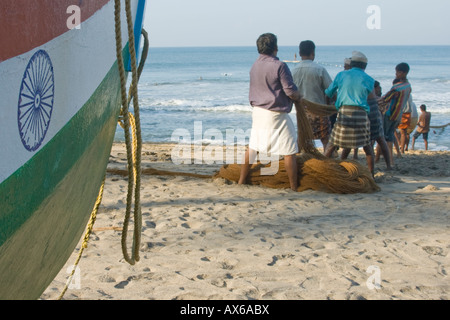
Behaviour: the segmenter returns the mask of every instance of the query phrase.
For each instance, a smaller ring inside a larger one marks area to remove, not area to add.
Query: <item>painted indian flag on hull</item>
[[[33,0],[1,0],[0,7],[0,135],[2,141],[0,156],[0,299],[37,299],[65,263],[77,244],[85,228],[96,199],[106,168],[120,110],[120,78],[117,65],[115,23],[115,0]],[[145,0],[131,0],[131,10],[138,36],[141,31]],[[127,62],[129,57],[125,7],[122,0],[121,21],[123,55]]]

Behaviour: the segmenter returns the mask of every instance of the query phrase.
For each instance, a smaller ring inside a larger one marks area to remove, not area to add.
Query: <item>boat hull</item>
[[[97,196],[106,168],[117,124],[119,96],[118,75],[114,67],[92,98],[69,124],[37,155],[4,183],[0,186],[0,193],[10,200],[2,203],[2,210],[15,217],[15,223],[9,223],[7,240],[0,248],[0,299],[34,299],[38,298],[60,270],[69,257],[79,241],[85,228]],[[91,117],[97,113],[98,108],[104,109],[101,117]],[[49,158],[62,164],[55,169]],[[49,185],[41,189],[42,181]],[[1,221],[5,228],[7,221]]]
[[[0,133],[5,142],[0,162],[0,299],[37,299],[62,268],[80,240],[94,206],[106,169],[117,125],[121,102],[119,73],[115,51],[114,16],[114,0],[88,0],[83,2],[85,18],[79,28],[49,36],[31,48],[24,46],[12,56],[11,52],[0,52],[0,92],[2,96],[0,122]],[[123,59],[128,62],[129,54],[127,45],[125,14],[122,14]],[[18,11],[21,1],[7,0],[5,5]],[[136,14],[139,0],[132,3],[133,18]],[[49,0],[39,0],[32,3],[48,4]]]

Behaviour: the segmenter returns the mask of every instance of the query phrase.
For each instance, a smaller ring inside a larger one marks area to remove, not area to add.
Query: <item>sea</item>
[[[165,143],[169,142],[180,143],[228,144],[232,143],[243,144],[248,143],[252,108],[248,102],[249,80],[249,72],[258,55],[256,47],[189,47],[155,48],[151,47],[139,83],[139,95],[141,130],[143,142]],[[343,69],[344,59],[351,56],[353,50],[362,51],[370,59],[366,72],[380,82],[384,94],[391,88],[395,73],[395,66],[402,61],[408,63],[411,69],[408,78],[412,86],[413,100],[419,112],[419,106],[424,103],[432,114],[431,126],[439,127],[450,123],[450,46],[317,46],[315,61],[325,67],[333,79]],[[429,135],[429,150],[446,151],[450,149],[450,125],[443,128],[433,128]],[[279,46],[278,58],[286,62],[292,72],[298,64],[294,60],[299,59],[298,46]],[[124,141],[123,131],[118,125],[115,141]],[[419,137],[416,141],[416,149],[424,149],[423,138]],[[295,119],[295,107],[290,115]],[[320,141],[315,141],[317,147],[321,146]]]

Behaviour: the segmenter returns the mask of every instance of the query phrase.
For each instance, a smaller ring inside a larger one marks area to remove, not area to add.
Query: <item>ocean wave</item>
[[[247,84],[249,83],[249,79],[247,75],[243,76],[241,75],[236,77],[231,73],[225,73],[227,72],[218,74],[202,76],[202,75],[195,76],[191,76],[186,78],[174,78],[174,81],[168,81],[167,78],[161,78],[161,82],[156,79],[151,81],[140,81],[139,85],[141,89],[149,88],[169,86],[182,86],[187,85],[210,84],[217,85],[217,83],[240,83]]]
[[[169,81],[158,81],[141,83],[139,84],[140,88],[140,90],[144,90],[147,88],[152,88],[151,91],[155,87],[179,86],[184,86],[188,84],[196,84],[200,83],[203,79],[199,76],[198,78],[186,79],[187,80]]]
[[[210,112],[234,112],[251,113],[252,110],[250,105],[241,105],[238,104],[234,105],[227,105],[221,106],[207,107],[201,108],[201,111]]]
[[[450,84],[450,79],[440,78],[437,78],[429,80],[433,83],[437,83],[441,84],[439,83],[446,84]]]
[[[251,113],[251,106],[238,103],[222,104],[216,104],[215,101],[197,101],[193,100],[173,99],[168,100],[150,101],[143,100],[141,103],[141,109],[148,111],[165,111],[169,113],[172,112],[205,112],[226,113],[230,112],[237,113]]]
[[[428,110],[435,113],[450,114],[450,103],[449,105],[450,98],[450,94],[446,94],[447,98],[441,95],[437,95],[434,93],[423,93],[421,94],[417,94],[412,98],[418,109],[421,104],[425,104],[427,106]]]

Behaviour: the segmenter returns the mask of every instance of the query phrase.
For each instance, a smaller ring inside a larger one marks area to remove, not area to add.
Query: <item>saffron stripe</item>
[[[1,41],[0,50],[0,62],[22,54],[44,44],[68,31],[67,22],[72,16],[72,12],[67,13],[68,6],[76,5],[81,9],[80,19],[82,23],[87,20],[105,5],[112,0],[53,0],[2,0],[0,6],[0,37]]]

